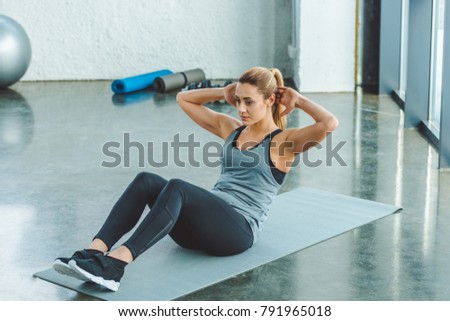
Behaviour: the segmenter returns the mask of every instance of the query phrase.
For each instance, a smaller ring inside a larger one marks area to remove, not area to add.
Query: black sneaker
[[[74,277],[79,278],[79,277],[78,273],[74,272],[73,270],[68,264],[70,260],[75,258],[80,259],[87,259],[91,258],[95,255],[99,254],[103,254],[103,252],[97,250],[91,249],[82,249],[84,250],[76,251],[70,258],[66,257],[61,257],[54,260],[53,266],[54,270],[62,274]]]
[[[97,255],[89,259],[78,259],[76,258],[69,261],[69,266],[81,276],[79,277],[103,286],[112,291],[117,291],[120,284],[120,280],[123,276],[125,267],[127,263],[109,256]]]

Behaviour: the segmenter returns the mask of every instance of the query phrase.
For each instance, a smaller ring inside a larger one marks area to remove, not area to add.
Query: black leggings
[[[138,222],[147,204],[151,210],[128,240],[124,244],[131,252],[134,259],[161,239],[168,234],[179,245],[184,248],[200,250],[212,255],[225,256],[241,253],[251,247],[253,243],[253,236],[251,228],[245,218],[221,198],[204,189],[179,179],[167,180],[153,173],[142,172],[137,175],[113,207],[107,219],[95,238],[102,240],[110,249],[121,237],[132,229]]]

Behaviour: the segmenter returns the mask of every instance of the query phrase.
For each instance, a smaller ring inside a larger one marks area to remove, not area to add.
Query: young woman
[[[293,89],[285,87],[280,70],[255,67],[246,71],[237,82],[222,88],[203,89],[181,92],[177,95],[177,102],[194,122],[225,141],[221,154],[222,167],[219,179],[210,191],[179,179],[166,180],[154,173],[139,173],[115,204],[104,224],[87,248],[76,252],[69,258],[57,258],[52,266],[59,272],[99,284],[113,291],[117,291],[126,266],[167,234],[182,248],[198,250],[214,256],[226,256],[238,254],[250,248],[256,241],[273,198],[277,193],[296,156],[324,139],[338,124],[337,118],[323,107],[311,101]],[[314,118],[315,124],[302,128],[286,128],[286,116],[297,107]],[[208,109],[204,103],[225,99],[238,111],[239,119]],[[127,241],[112,251],[114,244],[137,224],[146,206],[151,210]]]

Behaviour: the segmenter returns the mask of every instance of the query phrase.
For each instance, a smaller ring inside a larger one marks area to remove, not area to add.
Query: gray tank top
[[[223,199],[247,219],[254,235],[254,243],[255,243],[262,228],[262,224],[266,220],[269,209],[269,206],[279,190],[283,181],[285,173],[275,168],[270,158],[270,145],[272,138],[282,130],[278,129],[267,135],[263,140],[253,147],[246,150],[239,150],[236,146],[237,137],[246,126],[241,126],[233,131],[224,144],[220,155],[221,167],[221,173],[218,180],[212,189],[211,192]]]

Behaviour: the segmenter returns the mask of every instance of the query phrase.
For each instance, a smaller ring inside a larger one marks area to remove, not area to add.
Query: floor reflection
[[[7,157],[19,153],[32,141],[34,128],[34,119],[32,109],[25,98],[19,93],[10,89],[0,90],[0,157]]]

